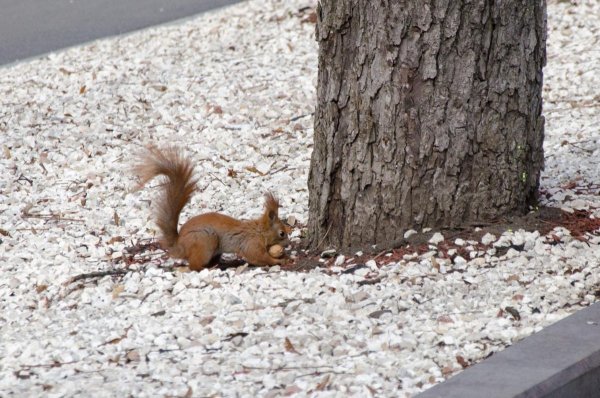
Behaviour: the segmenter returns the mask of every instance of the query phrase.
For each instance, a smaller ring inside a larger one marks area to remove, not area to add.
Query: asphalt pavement
[[[63,48],[91,41],[99,38],[121,34],[195,15],[216,8],[239,2],[241,0],[0,0],[0,65],[9,63],[37,56]]]

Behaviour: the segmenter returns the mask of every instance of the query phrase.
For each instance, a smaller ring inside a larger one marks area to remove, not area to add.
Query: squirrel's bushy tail
[[[182,155],[177,148],[167,148],[159,150],[155,147],[149,147],[140,157],[139,163],[135,166],[134,171],[140,178],[139,189],[155,176],[162,175],[167,176],[167,181],[162,187],[162,195],[158,202],[157,211],[157,225],[163,234],[161,243],[165,249],[173,249],[176,245],[178,237],[178,226],[179,216],[183,208],[188,202],[197,188],[196,181],[193,177],[194,167],[192,163]]]

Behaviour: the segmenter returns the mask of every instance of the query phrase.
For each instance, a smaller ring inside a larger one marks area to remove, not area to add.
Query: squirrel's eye
[[[285,232],[282,230],[279,231],[279,236],[280,238],[284,238],[285,236]]]

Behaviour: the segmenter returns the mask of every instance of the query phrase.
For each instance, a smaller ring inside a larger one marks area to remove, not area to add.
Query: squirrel
[[[214,212],[197,215],[189,220],[178,230],[179,217],[182,210],[197,189],[197,180],[193,178],[194,166],[191,160],[183,156],[177,148],[158,149],[150,146],[140,157],[138,164],[133,169],[140,179],[138,190],[154,177],[161,175],[166,176],[166,181],[162,188],[162,193],[157,206],[156,223],[162,234],[159,243],[172,257],[187,260],[191,270],[199,270],[218,262],[222,253],[234,253],[253,265],[262,266],[284,264],[284,258],[275,258],[269,254],[269,248],[276,244],[284,246],[288,243],[288,234],[291,229],[280,220],[278,215],[279,203],[276,197],[270,192],[265,193],[265,206],[263,214],[258,219],[248,220],[239,220],[226,215]]]

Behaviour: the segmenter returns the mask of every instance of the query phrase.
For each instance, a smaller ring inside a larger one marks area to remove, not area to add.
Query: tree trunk
[[[455,0],[399,0],[395,1],[347,0],[321,0],[317,11],[318,19],[316,35],[319,43],[319,65],[314,145],[309,178],[309,233],[313,247],[323,243],[337,247],[360,246],[393,242],[408,228],[456,226],[470,221],[491,220],[503,215],[526,211],[536,196],[540,172],[543,167],[542,67],[545,63],[546,17],[545,0]]]

